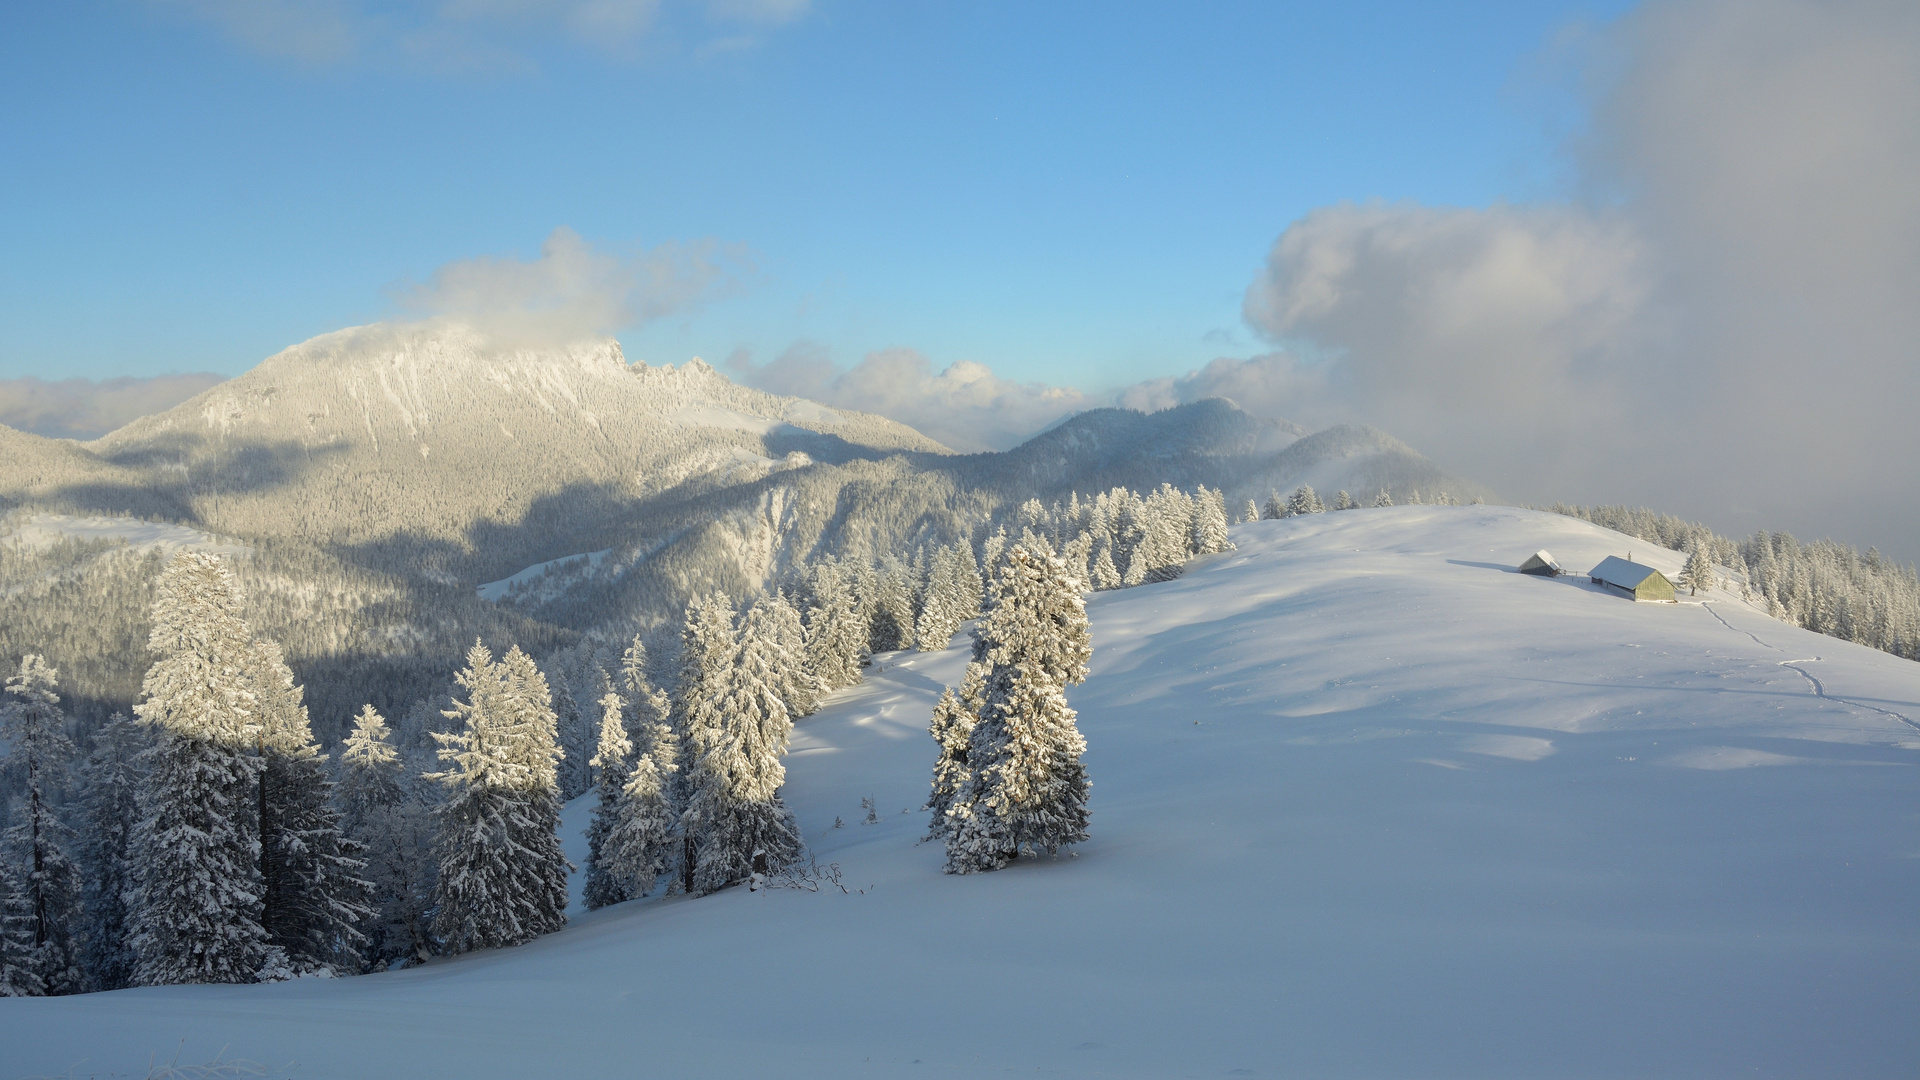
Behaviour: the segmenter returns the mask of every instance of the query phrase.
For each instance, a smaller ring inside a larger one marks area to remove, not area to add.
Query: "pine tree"
[[[146,674],[136,714],[155,734],[144,756],[139,819],[131,844],[137,884],[130,913],[137,964],[134,980],[138,985],[253,982],[269,959],[269,939],[261,922],[264,890],[260,875],[258,796],[263,762],[254,751],[258,727],[250,668],[252,657],[248,627],[239,614],[240,598],[225,559],[204,552],[182,551],[168,564],[157,585],[148,648],[158,658]]]
[[[1260,514],[1258,506],[1253,499],[1250,498],[1246,501],[1241,519],[1243,523],[1256,521],[1260,519]]]
[[[729,602],[718,592],[690,601],[683,628],[679,678],[674,704],[675,728],[680,740],[682,767],[671,791],[671,803],[679,815],[682,841],[679,888],[692,894],[696,889],[698,831],[692,816],[694,795],[701,780],[701,760],[722,742],[727,719],[722,709],[738,649]]]
[[[47,992],[46,983],[39,977],[37,951],[34,941],[36,919],[28,891],[9,861],[0,860],[0,998],[44,996]]]
[[[1280,519],[1289,516],[1287,504],[1276,490],[1272,490],[1265,505],[1262,516],[1266,519]]]
[[[82,768],[83,785],[82,816],[86,841],[82,861],[87,870],[83,907],[86,917],[82,963],[92,990],[111,990],[133,985],[136,960],[129,941],[132,931],[127,904],[134,885],[131,875],[132,831],[138,815],[138,794],[141,777],[138,761],[147,744],[139,725],[125,714],[116,712],[95,735],[93,750]]]
[[[597,801],[587,832],[589,850],[584,900],[590,910],[631,899],[625,881],[608,873],[605,861],[605,838],[614,826],[627,782],[630,778],[632,745],[628,738],[623,713],[624,700],[611,690],[599,700],[603,715],[596,754],[592,760]]]
[[[1123,579],[1113,560],[1111,543],[1102,542],[1097,545],[1095,554],[1090,563],[1089,577],[1090,583],[1095,590],[1109,590],[1123,587]]]
[[[634,756],[650,756],[665,776],[670,776],[677,771],[679,763],[679,742],[672,726],[672,707],[667,695],[655,686],[649,674],[648,654],[643,640],[637,633],[622,658],[620,692],[628,739],[632,743]]]
[[[1054,850],[1086,838],[1089,783],[1081,758],[1086,746],[1064,694],[1064,687],[1084,681],[1092,646],[1083,603],[1056,559],[1039,559],[1016,547],[996,579],[997,600],[982,627],[978,652],[985,667],[979,714],[971,732],[967,755],[968,779],[950,807],[946,841],[949,872],[962,873],[1002,868],[1027,849]]]
[[[982,586],[970,547],[963,544],[955,544],[936,553],[930,571],[926,598],[916,630],[917,647],[923,651],[938,651],[946,648],[962,623],[978,615]]]
[[[344,835],[324,757],[312,736],[302,688],[296,684],[277,643],[262,640],[251,648],[257,727],[256,742],[263,764],[257,801],[261,833],[262,925],[293,973],[360,969],[360,948],[366,941],[356,928],[359,921],[373,913],[363,902],[371,884],[358,875],[365,865],[359,844]]]
[[[862,576],[871,594],[863,598],[863,605],[869,613],[869,650],[874,653],[894,651],[911,647],[914,627],[912,576],[907,566],[894,556],[887,556],[877,570]]]
[[[1374,501],[1373,506],[1379,508],[1392,507],[1394,503],[1389,492],[1386,488],[1382,487],[1378,492]]]
[[[807,616],[807,650],[810,668],[828,691],[855,685],[862,681],[861,666],[867,651],[869,635],[868,625],[861,616],[846,567],[829,558],[816,566],[811,585],[813,600]]]
[[[1229,536],[1229,523],[1223,491],[1209,490],[1202,486],[1197,495],[1192,529],[1191,550],[1196,555],[1212,554],[1234,549]]]
[[[1343,489],[1337,492],[1332,509],[1337,511],[1355,508],[1359,505],[1348,492]]]
[[[931,783],[931,794],[926,807],[930,814],[928,839],[939,839],[945,836],[951,823],[948,813],[955,798],[965,786],[969,777],[967,757],[973,727],[979,712],[988,667],[976,660],[968,665],[958,694],[950,687],[945,688],[935,705],[929,725],[929,733],[939,747]],[[977,639],[974,651],[981,652]]]
[[[342,830],[363,849],[365,866],[361,873],[371,886],[365,898],[373,913],[359,924],[367,938],[366,958],[373,967],[382,968],[398,960],[426,960],[433,948],[429,913],[432,896],[431,824],[428,809],[407,789],[403,767],[385,719],[369,704],[355,718],[355,728],[345,741],[341,756],[341,774],[334,796],[342,811]]]
[[[769,638],[778,655],[779,691],[791,717],[797,718],[810,715],[817,710],[820,698],[827,690],[811,667],[801,618],[792,603],[779,591],[756,602],[755,608],[762,610]]]
[[[463,729],[451,734],[434,733],[448,770],[428,776],[446,785],[449,797],[437,810],[438,871],[434,928],[447,954],[520,944],[564,926],[568,867],[555,832],[559,815],[553,772],[559,752],[553,740],[552,715],[543,680],[517,647],[499,664],[477,640],[455,682],[468,694],[466,702],[455,699],[447,717],[460,721]]]
[[[1312,486],[1301,485],[1289,499],[1287,505],[1288,516],[1324,513],[1325,508]]]
[[[792,724],[779,691],[778,658],[763,611],[757,607],[748,613],[731,662],[720,671],[710,720],[688,727],[692,790],[682,826],[693,847],[694,865],[690,891],[704,894],[783,868],[798,859],[801,844],[795,820],[778,795],[785,774],[782,763]]]
[[[597,730],[587,710],[580,709],[566,678],[556,677],[549,680],[562,755],[557,775],[557,781],[560,801],[566,802],[584,793],[593,785],[588,764],[593,752]]]
[[[5,860],[15,866],[15,879],[32,916],[28,951],[23,959],[41,992],[53,995],[77,993],[84,989],[77,937],[81,914],[81,887],[78,871],[69,854],[72,836],[55,811],[53,798],[67,786],[66,765],[75,755],[57,693],[57,672],[39,655],[29,654],[23,657],[18,673],[6,680],[4,704],[0,704],[0,737],[8,746],[7,768],[20,782],[19,818],[6,835]]]
[[[1696,542],[1690,545],[1685,563],[1678,577],[1678,583],[1687,587],[1691,596],[1699,592],[1710,592],[1713,584],[1713,568],[1700,543]]]

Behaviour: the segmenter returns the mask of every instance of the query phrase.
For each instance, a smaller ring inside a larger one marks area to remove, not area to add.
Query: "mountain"
[[[221,1053],[319,1080],[341,1077],[736,1076],[1465,1077],[1909,1077],[1920,1050],[1920,947],[1910,912],[1920,881],[1913,826],[1920,784],[1920,666],[1780,623],[1720,592],[1708,603],[1636,604],[1572,578],[1534,579],[1512,569],[1539,547],[1582,570],[1633,542],[1635,557],[1676,574],[1682,557],[1569,517],[1504,508],[1411,506],[1235,525],[1236,551],[1195,562],[1181,579],[1091,597],[1092,676],[1067,694],[1089,743],[1091,839],[1070,852],[978,876],[947,877],[920,813],[935,749],[924,728],[939,688],[959,681],[968,650],[878,656],[865,684],[837,694],[796,730],[784,791],[818,865],[847,886],[648,898],[596,911],[534,944],[365,977],[264,986],[168,987],[71,998],[0,1000],[0,1042],[16,1075],[141,1074],[153,1055],[195,1066]],[[879,824],[861,824],[864,797],[878,803]]]
[[[768,589],[826,553],[867,561],[964,539],[977,545],[1030,498],[1049,503],[1113,487],[1216,486],[1239,503],[1304,483],[1369,496],[1378,489],[1485,495],[1379,431],[1345,427],[1314,433],[1212,399],[1152,414],[1108,408],[1077,415],[1009,452],[961,455],[889,419],[740,387],[698,360],[676,367],[629,364],[611,339],[543,349],[502,348],[461,327],[376,325],[340,331],[300,344],[177,406],[84,444],[0,430],[0,507],[46,534],[62,513],[80,522],[114,512],[173,523],[225,537],[253,553],[242,568],[255,626],[283,643],[313,702],[316,730],[329,742],[365,700],[392,714],[418,709],[476,636],[548,652],[587,634],[616,637],[672,626],[693,594],[717,588],[737,597]],[[112,644],[144,640],[144,615],[120,594],[130,573],[94,546],[0,560],[0,650],[43,651],[68,671],[113,669],[113,675],[66,686],[91,719],[128,704],[145,656]],[[63,594],[44,583],[55,572],[71,584]],[[106,535],[76,523],[76,536]]]

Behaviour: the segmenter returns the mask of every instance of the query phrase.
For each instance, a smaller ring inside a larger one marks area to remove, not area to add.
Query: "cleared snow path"
[[[923,730],[934,695],[961,673],[965,651],[890,656],[797,730],[786,792],[820,864],[838,864],[847,888],[644,900],[600,911],[531,946],[372,977],[255,987],[162,988],[57,1000],[0,1000],[0,1072],[10,1076],[136,1074],[155,1053],[299,1063],[298,1077],[895,1077],[1030,1074],[1101,1077],[1902,1077],[1919,1061],[1920,735],[1898,719],[1812,693],[1779,660],[1818,654],[1825,686],[1912,716],[1920,711],[1920,665],[1788,627],[1740,604],[1653,606],[1509,569],[1543,546],[1576,567],[1625,550],[1625,539],[1569,518],[1494,507],[1402,507],[1235,526],[1239,551],[1203,560],[1178,581],[1092,597],[1093,677],[1070,694],[1089,741],[1094,839],[1075,852],[976,877],[946,877],[920,813],[932,747]],[[1636,556],[1672,573],[1681,559],[1633,541]],[[862,825],[861,798],[876,800],[879,822]]]

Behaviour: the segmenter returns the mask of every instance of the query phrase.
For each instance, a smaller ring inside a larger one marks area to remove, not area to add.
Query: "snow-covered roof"
[[[1559,564],[1547,550],[1543,549],[1536,552],[1530,559],[1523,563],[1523,567],[1530,566],[1539,566],[1560,569]]]
[[[1648,578],[1658,573],[1655,568],[1613,556],[1608,556],[1592,569],[1589,575],[1591,579],[1630,590],[1636,589]]]

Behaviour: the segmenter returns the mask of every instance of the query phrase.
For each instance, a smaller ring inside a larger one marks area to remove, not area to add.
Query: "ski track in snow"
[[[1899,712],[1864,703],[1848,697],[1829,694],[1821,680],[1798,664],[1822,662],[1823,656],[1813,656],[1778,662],[1778,666],[1793,670],[1807,680],[1815,696],[1822,699],[1835,701],[1892,718],[1920,732],[1920,723]],[[1764,641],[1752,632],[1737,629],[1709,605],[1701,604],[1702,608],[1723,625],[1737,633],[1742,633],[1763,647],[1779,651],[1785,651]]]
[[[575,916],[569,928],[527,945],[368,977],[262,986],[153,988],[61,999],[0,999],[0,1077],[142,1075],[148,1060],[296,1062],[301,1079],[516,1080],[533,1077],[1142,1077],[1446,1078],[1450,1080],[1791,1077],[1908,1080],[1920,1055],[1920,944],[1911,913],[1920,889],[1920,738],[1827,686],[1913,713],[1920,708],[1920,665],[1767,621],[1764,660],[1727,653],[1725,633],[1680,605],[1644,604],[1506,570],[1543,546],[1571,565],[1621,551],[1621,537],[1570,518],[1505,508],[1413,506],[1235,526],[1236,551],[1196,561],[1178,581],[1091,596],[1092,676],[1068,693],[1090,745],[1092,840],[988,875],[946,876],[921,812],[934,750],[924,730],[935,695],[962,676],[968,649],[887,655],[795,729],[785,795],[820,866],[838,866],[847,888],[649,898]],[[1779,659],[1820,655],[1816,692],[1783,678]],[[591,796],[567,807],[568,851],[577,860]],[[1681,557],[1635,544],[1636,556],[1671,574]],[[1766,619],[1731,602],[1725,629]]]

